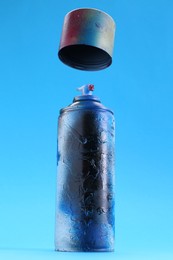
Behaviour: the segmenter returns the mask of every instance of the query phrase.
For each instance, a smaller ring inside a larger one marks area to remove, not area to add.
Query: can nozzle
[[[78,88],[77,89],[77,90],[82,92],[82,95],[92,95],[92,93],[94,89],[94,85],[92,84],[87,84],[82,86]]]

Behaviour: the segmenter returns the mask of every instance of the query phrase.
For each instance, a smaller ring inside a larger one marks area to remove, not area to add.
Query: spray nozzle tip
[[[84,85],[78,88],[77,90],[81,91],[82,93],[82,95],[92,95],[92,91],[94,90],[94,85],[92,84],[88,84]]]

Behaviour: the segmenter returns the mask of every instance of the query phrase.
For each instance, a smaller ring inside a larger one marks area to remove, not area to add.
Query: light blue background
[[[173,0],[108,0],[66,0],[60,1],[56,0],[0,0],[0,7],[0,250],[0,258],[4,260],[9,259],[82,259],[94,259],[98,258],[103,259],[159,259],[168,260],[173,258],[173,102]],[[57,120],[59,109],[70,104],[74,96],[78,94],[75,89],[86,83],[95,83],[95,95],[99,96],[104,104],[114,110],[116,120],[116,253],[60,253],[54,252],[54,225],[56,181],[56,150]],[[78,7],[92,7],[100,9],[108,13],[115,19],[117,26],[113,63],[109,68],[96,72],[79,71],[66,66],[58,60],[57,55],[63,20],[66,13]]]

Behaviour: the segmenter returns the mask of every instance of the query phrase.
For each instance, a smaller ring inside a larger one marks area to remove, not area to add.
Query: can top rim
[[[73,102],[82,101],[88,101],[86,100],[95,101],[101,103],[100,99],[96,96],[92,95],[82,95],[74,97]]]

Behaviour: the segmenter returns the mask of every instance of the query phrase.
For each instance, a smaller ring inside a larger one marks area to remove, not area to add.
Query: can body
[[[93,97],[83,98],[77,97],[74,103],[65,109],[61,110],[58,123],[58,130],[57,187],[56,210],[55,245],[55,249],[59,251],[114,251],[114,230],[115,226],[114,219],[114,166],[115,160],[114,156],[115,136],[115,126],[113,113],[104,107]]]

